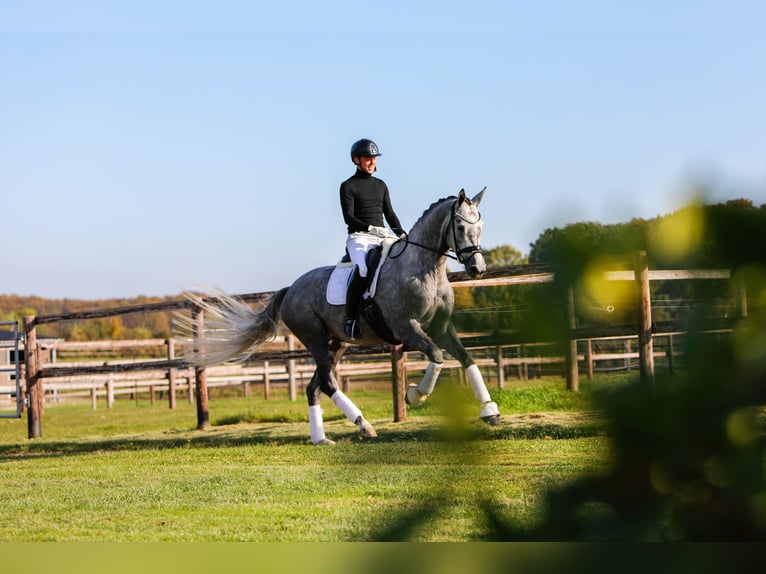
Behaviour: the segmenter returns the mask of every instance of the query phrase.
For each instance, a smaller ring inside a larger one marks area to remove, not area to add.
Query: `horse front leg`
[[[405,402],[409,405],[415,405],[426,401],[433,391],[443,366],[443,362],[438,363],[430,361],[422,378],[419,384],[410,384],[405,395]]]
[[[426,401],[433,391],[442,369],[444,360],[441,348],[436,345],[416,320],[410,320],[399,328],[399,338],[409,346],[425,354],[430,360],[423,377],[418,385],[410,384],[405,395],[405,402],[409,405],[415,405]]]
[[[500,421],[500,414],[497,404],[493,402],[484,382],[481,372],[470,354],[464,347],[458,336],[453,324],[450,322],[443,333],[438,338],[441,345],[453,356],[458,359],[465,371],[466,378],[473,391],[474,396],[481,406],[480,411],[480,418],[485,422],[493,426],[498,425]]]

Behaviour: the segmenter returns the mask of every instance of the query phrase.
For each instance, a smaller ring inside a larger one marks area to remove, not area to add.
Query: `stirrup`
[[[361,335],[360,329],[358,321],[350,317],[345,319],[344,331],[347,336],[353,340],[360,339]]]

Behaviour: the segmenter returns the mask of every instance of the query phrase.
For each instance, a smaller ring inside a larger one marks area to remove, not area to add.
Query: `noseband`
[[[451,255],[449,252],[445,253],[442,251],[410,240],[408,236],[403,239],[399,239],[396,243],[401,242],[405,242],[405,246],[400,253],[396,256],[389,254],[389,258],[394,259],[402,255],[407,245],[411,244],[437,254],[444,255],[465,265],[467,260],[475,254],[480,253],[482,249],[480,245],[469,245],[462,248],[458,248],[457,224],[457,220],[460,219],[470,224],[475,224],[481,222],[481,214],[479,213],[477,219],[472,221],[456,211],[458,200],[455,200],[451,208],[450,224],[453,240],[455,255]]]

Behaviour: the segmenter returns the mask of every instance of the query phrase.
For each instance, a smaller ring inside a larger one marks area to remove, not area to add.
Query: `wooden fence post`
[[[745,276],[740,276],[736,281],[736,287],[737,297],[739,305],[739,310],[740,318],[748,318],[747,288],[746,287]]]
[[[269,361],[263,361],[263,372],[264,394],[264,399],[269,401],[270,397],[270,370]]]
[[[207,381],[207,375],[205,367],[195,366],[195,386],[198,424],[197,425],[197,430],[207,430],[210,426]],[[201,340],[204,335],[204,312],[199,306],[194,305],[191,312],[194,329],[194,339],[195,355],[201,350]]]
[[[579,385],[577,351],[577,340],[572,338],[571,334],[567,342],[566,355],[566,380],[567,390],[572,391],[579,391]],[[571,332],[576,328],[576,324],[574,298],[574,291],[572,286],[569,286],[567,296],[567,314],[568,326]]]
[[[407,377],[405,353],[403,351],[403,345],[392,345],[391,356],[394,417],[394,422],[404,422],[407,418],[405,402],[405,398]]]
[[[593,381],[594,375],[593,347],[592,339],[587,339],[586,344],[585,358],[587,365],[588,379]]]
[[[503,360],[503,350],[502,345],[497,345],[496,350],[497,371],[498,375],[498,389],[504,389],[505,376]]]
[[[41,419],[43,415],[44,401],[44,392],[39,370],[40,366],[40,353],[36,339],[36,325],[35,316],[23,316],[23,323],[25,338],[25,364],[28,405],[27,413],[28,423],[28,439],[41,438]]]
[[[527,356],[526,349],[526,345],[522,344],[519,351],[519,355],[522,361],[519,363],[518,372],[519,379],[526,381],[530,378],[529,377],[528,363],[523,360]]]
[[[174,410],[176,409],[176,368],[169,368],[167,373],[168,383],[168,393],[169,409]],[[175,359],[175,346],[174,339],[170,338],[166,340],[167,348],[167,358],[171,361]]]
[[[111,372],[108,376],[106,383],[106,390],[107,408],[110,409],[113,407],[114,399],[113,374],[112,376]]]
[[[638,304],[639,314],[638,337],[639,348],[640,380],[644,383],[654,384],[654,365],[652,331],[651,301],[649,285],[648,263],[645,251],[640,251],[636,262],[635,277],[638,286],[639,298]]]
[[[672,333],[668,335],[668,348],[667,353],[668,365],[670,374],[674,374],[675,363],[674,362],[675,358],[674,357],[675,353],[674,346],[674,337]]]
[[[297,397],[296,372],[296,363],[295,359],[290,359],[287,361],[288,383],[288,392],[289,400],[295,401]],[[295,337],[290,333],[286,338],[288,351],[293,351],[295,348]]]

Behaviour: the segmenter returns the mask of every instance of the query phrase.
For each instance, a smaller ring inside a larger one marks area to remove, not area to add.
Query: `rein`
[[[481,245],[471,245],[458,249],[457,232],[456,220],[459,218],[470,224],[478,223],[481,219],[480,213],[476,220],[472,221],[457,212],[457,199],[451,207],[450,225],[452,233],[455,255],[449,253],[450,248],[448,248],[446,253],[438,249],[410,240],[406,233],[405,238],[397,240],[393,245],[403,241],[406,246],[396,255],[392,255],[389,250],[389,259],[395,259],[401,256],[405,251],[407,246],[411,244],[434,253],[445,256],[464,264],[466,260],[474,254],[481,252]]]

